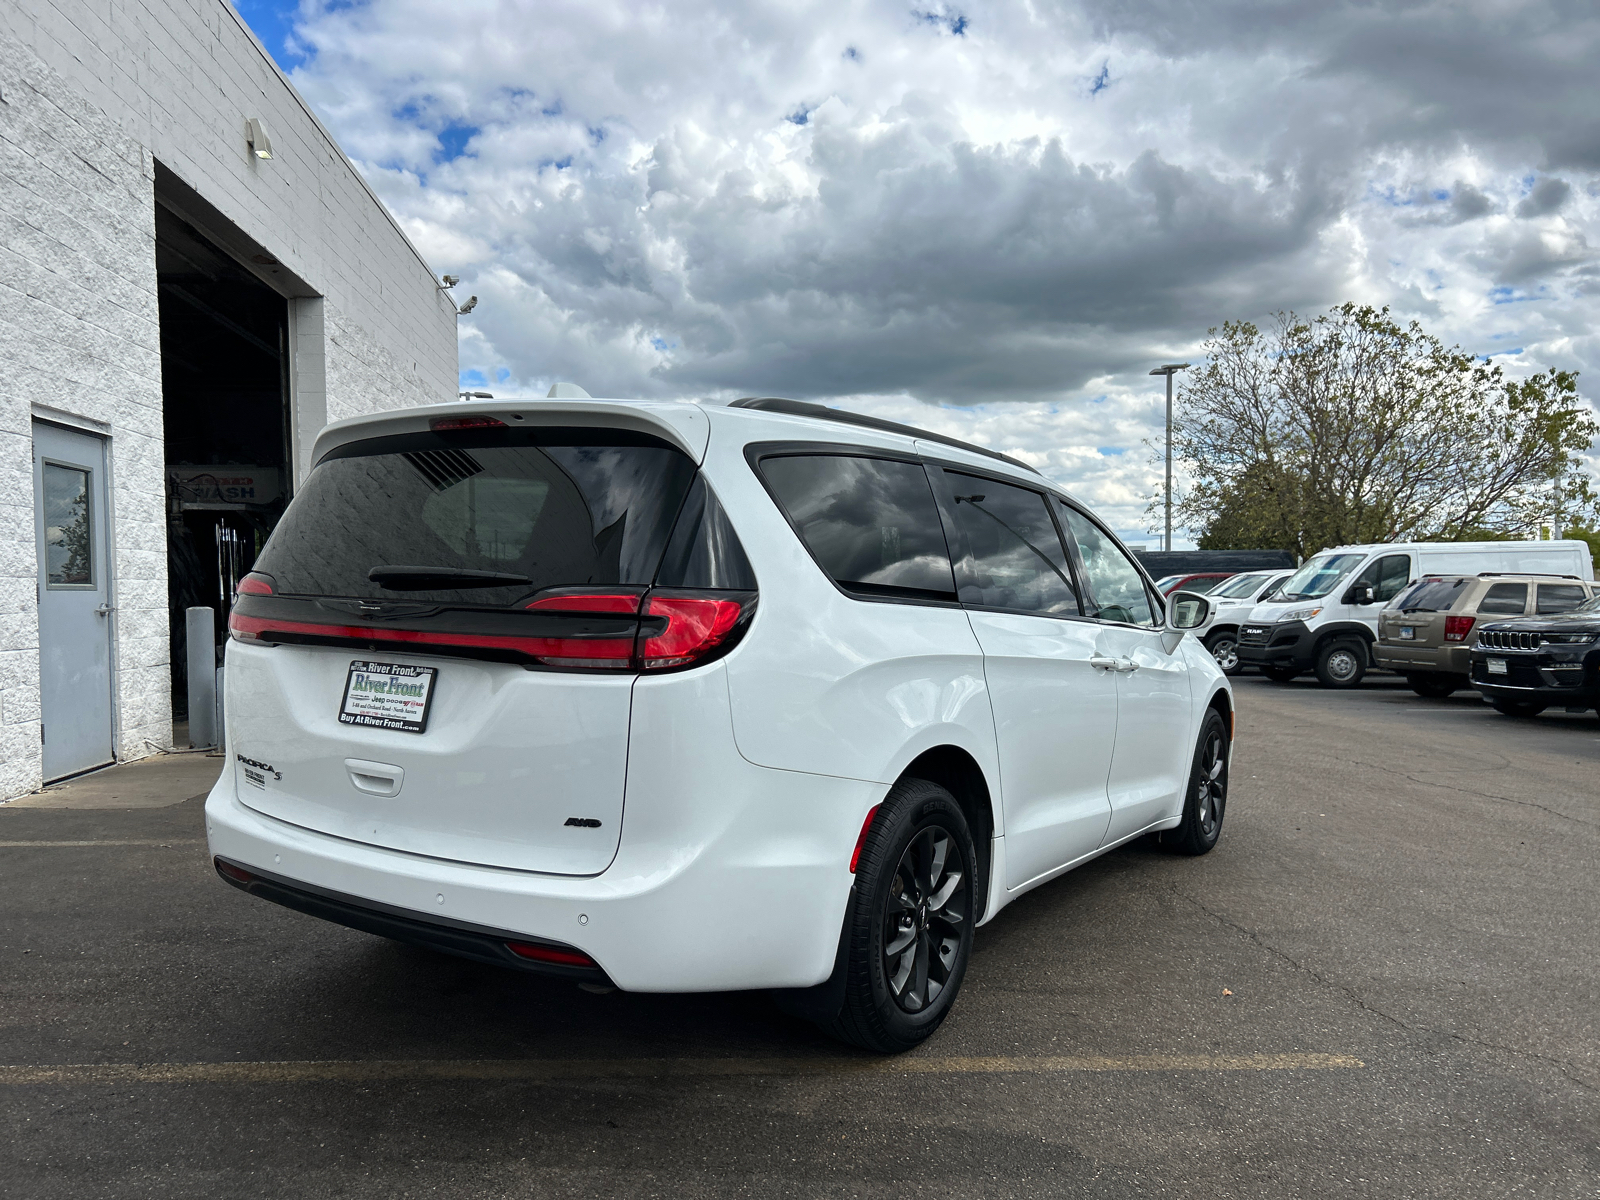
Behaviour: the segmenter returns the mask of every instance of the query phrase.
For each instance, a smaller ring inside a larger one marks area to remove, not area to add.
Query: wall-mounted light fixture
[[[259,160],[270,160],[273,156],[271,141],[265,124],[260,118],[252,117],[247,120],[247,143],[251,151]]]

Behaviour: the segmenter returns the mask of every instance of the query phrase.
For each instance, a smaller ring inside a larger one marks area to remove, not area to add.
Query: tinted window
[[[1204,576],[1189,580],[1182,584],[1178,590],[1199,594],[1209,594],[1227,579],[1226,577],[1210,576]]]
[[[1520,615],[1525,611],[1527,597],[1527,584],[1502,582],[1491,585],[1478,605],[1478,613],[1483,614]]]
[[[826,573],[843,588],[871,595],[955,600],[956,592],[949,554],[931,487],[921,464],[857,456],[808,455],[764,458],[759,469],[800,537]]]
[[[648,585],[654,578],[668,535],[696,472],[692,460],[663,442],[596,431],[506,431],[409,435],[351,444],[317,466],[285,514],[254,569],[272,576],[279,594],[450,601],[478,605],[509,604],[547,586]],[[500,586],[410,587],[391,576],[384,587],[367,577],[372,568],[399,566],[481,574],[484,583],[496,575],[510,578]]]
[[[740,590],[755,590],[757,586],[754,574],[741,544],[715,494],[701,475],[697,476],[683,507],[664,554],[656,579],[659,586]]]
[[[956,565],[961,599],[964,603],[1033,613],[1079,615],[1079,609],[1068,562],[1044,496],[1030,490],[978,477],[945,472],[955,499],[954,516],[965,542],[965,553]]]
[[[1085,613],[1101,619],[1147,625],[1157,624],[1157,619],[1141,575],[1134,564],[1103,531],[1074,509],[1062,504],[1057,511],[1063,515],[1070,534],[1075,539],[1084,571],[1086,588]]]
[[[1404,611],[1439,612],[1448,611],[1471,581],[1464,578],[1452,579],[1424,579],[1397,600],[1396,607]]]
[[[1365,569],[1355,581],[1355,586],[1368,586],[1373,587],[1376,601],[1382,603],[1392,599],[1404,589],[1410,579],[1410,561],[1407,555],[1389,555],[1376,560]]]
[[[1567,584],[1548,584],[1540,583],[1536,590],[1536,611],[1541,614],[1566,612],[1576,607],[1589,598],[1582,586]]]

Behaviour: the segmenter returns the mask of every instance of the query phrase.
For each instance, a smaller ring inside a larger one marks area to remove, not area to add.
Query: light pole
[[[1165,533],[1163,547],[1169,553],[1172,549],[1172,421],[1173,377],[1176,372],[1189,368],[1189,363],[1164,365],[1149,372],[1151,376],[1162,375],[1166,376],[1166,434],[1165,457]]]

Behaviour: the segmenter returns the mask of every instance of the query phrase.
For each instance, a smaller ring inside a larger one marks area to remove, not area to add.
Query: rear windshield
[[[1414,585],[1411,590],[1395,600],[1394,607],[1407,612],[1448,612],[1471,580],[1464,578],[1452,579],[1425,579]]]
[[[272,577],[277,594],[449,602],[484,605],[510,604],[547,587],[649,585],[653,580],[673,525],[697,472],[694,463],[678,449],[648,436],[597,430],[505,430],[409,435],[369,440],[340,448],[316,467],[282,519],[254,569]]]

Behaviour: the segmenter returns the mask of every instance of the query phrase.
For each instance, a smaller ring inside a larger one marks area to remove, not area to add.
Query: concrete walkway
[[[13,800],[2,806],[8,809],[143,809],[168,807],[208,792],[219,776],[224,760],[220,754],[203,752],[182,752],[156,756],[111,766],[46,787],[39,792]]]

